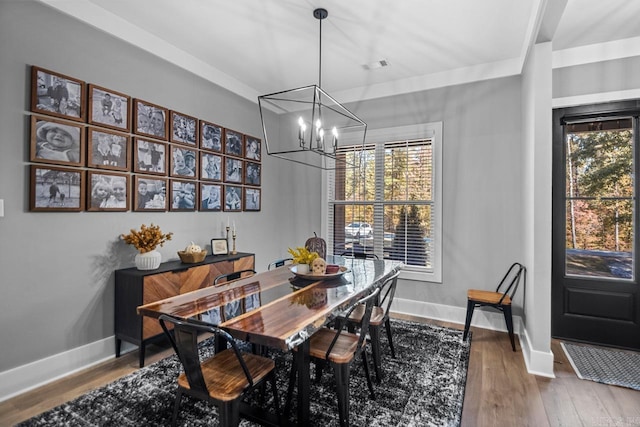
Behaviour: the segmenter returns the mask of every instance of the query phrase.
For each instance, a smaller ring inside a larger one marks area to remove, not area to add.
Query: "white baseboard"
[[[464,325],[466,318],[466,308],[395,298],[392,307],[392,311],[401,314],[409,315],[460,324]],[[513,316],[514,333],[518,336],[527,370],[530,374],[554,378],[553,367],[554,357],[552,351],[544,352],[533,350],[526,330],[523,325],[521,316]],[[472,321],[472,326],[486,329],[507,332],[506,326],[502,312],[475,309]]]
[[[556,378],[553,370],[554,366],[554,356],[551,350],[547,352],[532,350],[530,338],[526,329],[524,331],[524,337],[520,339],[521,346],[523,351],[523,356],[528,372],[535,375],[551,378]]]
[[[393,302],[392,311],[397,313],[422,317],[464,325],[466,318],[466,308],[457,307],[412,300],[403,299],[395,297]],[[475,309],[472,321],[472,326],[486,329],[507,332],[503,314],[496,311],[492,311]],[[520,336],[522,329],[522,322],[520,316],[513,316],[514,332],[516,335]]]
[[[115,357],[115,337],[111,336],[94,342],[11,369],[0,373],[0,402],[74,373]]]

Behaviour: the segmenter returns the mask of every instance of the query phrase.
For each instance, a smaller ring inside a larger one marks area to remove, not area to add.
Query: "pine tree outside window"
[[[341,149],[341,154],[359,166],[343,170],[328,172],[328,195],[329,203],[327,212],[328,244],[336,255],[355,252],[376,256],[380,259],[400,260],[406,264],[402,278],[441,282],[442,179],[442,122],[420,125],[369,131],[366,145]]]

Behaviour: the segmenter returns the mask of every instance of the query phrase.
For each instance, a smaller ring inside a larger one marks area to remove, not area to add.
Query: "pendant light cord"
[[[322,62],[322,20],[324,19],[319,19],[319,70],[318,83],[318,87],[321,88],[321,82]]]

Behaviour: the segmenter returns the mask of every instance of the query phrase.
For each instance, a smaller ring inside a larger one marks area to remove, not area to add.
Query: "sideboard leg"
[[[142,343],[139,348],[139,366],[140,368],[144,367],[145,353],[145,349],[146,345],[143,343]]]
[[[118,338],[116,338],[116,343],[115,352],[116,358],[119,358],[121,354],[121,346],[122,340]]]

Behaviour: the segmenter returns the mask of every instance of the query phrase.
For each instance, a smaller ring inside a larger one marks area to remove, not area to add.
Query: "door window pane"
[[[566,260],[566,275],[607,277],[623,279],[633,279],[633,239],[635,226],[633,132],[631,119],[617,119],[566,125]]]

